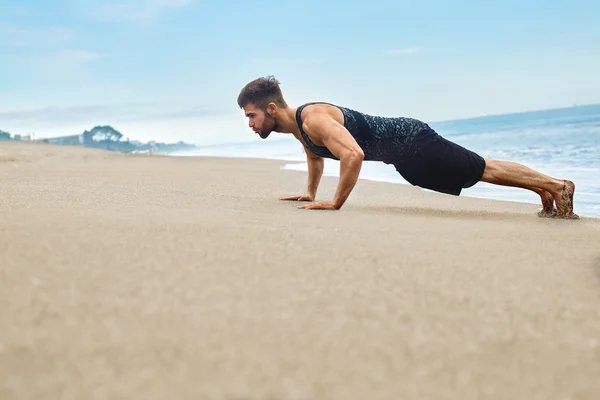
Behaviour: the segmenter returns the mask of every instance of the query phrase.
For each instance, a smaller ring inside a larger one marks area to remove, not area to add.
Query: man
[[[323,209],[340,210],[357,182],[363,161],[378,161],[394,165],[396,169],[407,181],[413,185],[439,192],[459,196],[463,188],[471,187],[479,181],[531,190],[540,196],[542,204],[539,216],[573,219],[579,218],[573,211],[573,198],[575,187],[573,182],[547,176],[518,163],[487,159],[440,136],[424,122],[415,119],[402,117],[376,117],[324,102],[307,103],[296,108],[289,107],[284,99],[278,82],[273,76],[252,80],[241,91],[238,97],[238,104],[244,111],[249,120],[249,125],[261,138],[266,139],[272,131],[293,134],[304,147],[308,165],[308,191],[305,195],[285,197],[281,200],[313,201],[323,172],[324,158],[340,160],[340,176],[337,190],[332,200],[298,206],[304,209]]]

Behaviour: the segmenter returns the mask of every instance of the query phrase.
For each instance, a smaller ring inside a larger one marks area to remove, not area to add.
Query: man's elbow
[[[357,165],[361,165],[363,161],[365,156],[363,150],[359,148],[357,149],[355,148],[351,148],[346,152],[345,157],[346,159],[349,163]]]
[[[350,153],[349,157],[359,163],[363,161],[365,156],[363,150],[359,148],[355,148],[350,150]]]

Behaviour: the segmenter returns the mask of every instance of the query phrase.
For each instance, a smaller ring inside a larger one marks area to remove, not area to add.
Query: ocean
[[[442,122],[426,122],[441,135],[488,158],[518,162],[548,175],[572,180],[576,184],[575,203],[575,212],[581,216],[600,217],[600,105],[588,105],[558,109],[489,116]],[[282,168],[292,170],[308,171],[302,147],[293,136],[274,133],[267,140],[257,139],[253,141],[206,146],[202,146],[189,152],[173,153],[174,156],[208,156],[261,158],[290,161]],[[539,204],[540,200],[536,194],[528,190],[499,186],[482,182],[462,191],[462,196],[525,202]],[[374,162],[364,162],[359,178],[400,184],[408,184],[396,171],[393,166]],[[339,161],[325,160],[324,176],[339,176]],[[251,138],[255,134],[248,129],[248,134]]]

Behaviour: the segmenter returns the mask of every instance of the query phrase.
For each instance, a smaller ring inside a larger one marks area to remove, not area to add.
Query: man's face
[[[252,104],[249,104],[244,107],[244,111],[249,120],[249,127],[257,134],[263,139],[266,139],[272,131],[273,131],[277,128],[277,124],[275,119],[270,115],[259,109]]]

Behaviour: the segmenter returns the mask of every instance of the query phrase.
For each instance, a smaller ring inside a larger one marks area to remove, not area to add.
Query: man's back
[[[322,157],[337,159],[324,147],[315,145],[302,129],[302,121],[301,116],[303,108],[315,104],[326,104],[338,108],[344,116],[343,124],[363,150],[367,161],[381,161],[392,164],[401,156],[414,153],[415,149],[414,143],[416,134],[431,128],[425,123],[414,118],[396,117],[385,117],[369,115],[349,108],[323,102],[312,102],[301,105],[296,112],[296,118],[301,134],[309,149],[314,153]]]

